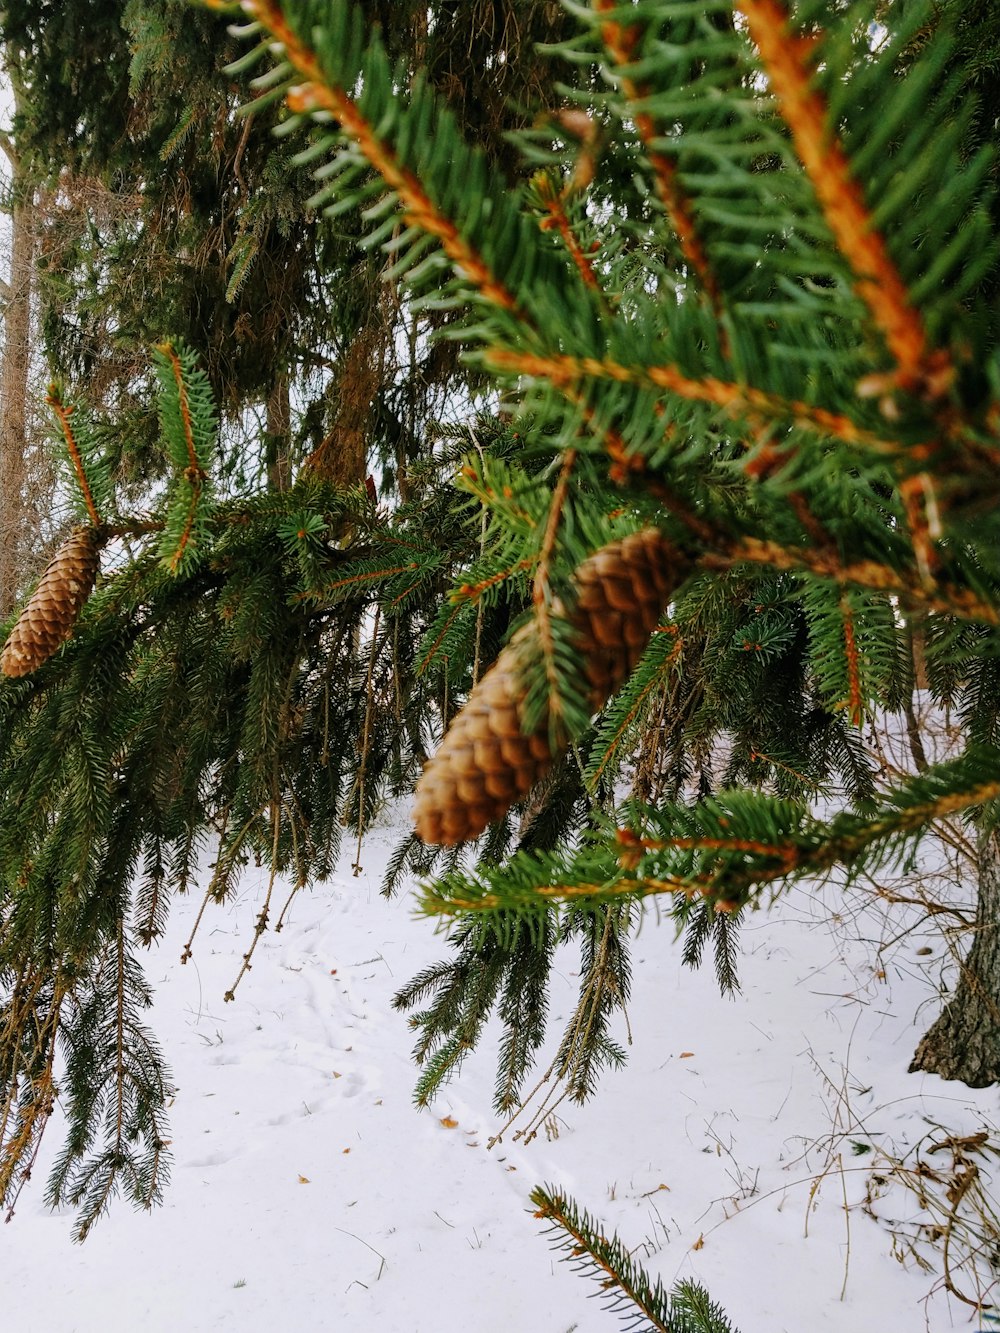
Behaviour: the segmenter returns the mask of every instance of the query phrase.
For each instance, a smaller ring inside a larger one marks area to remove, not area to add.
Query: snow
[[[894,1185],[876,1203],[881,1226],[861,1208],[873,1169],[891,1152],[901,1158],[937,1124],[958,1135],[986,1128],[998,1144],[998,1095],[905,1072],[917,1039],[936,1011],[934,991],[945,947],[939,929],[856,890],[799,888],[749,918],[742,935],[741,995],[721,998],[709,963],[695,973],[683,967],[671,925],[648,914],[635,946],[630,1062],[583,1108],[563,1101],[545,1132],[527,1146],[508,1133],[491,1151],[493,1063],[488,1039],[430,1111],[413,1108],[412,1032],[389,1004],[394,991],[446,948],[406,895],[386,902],[377,890],[406,813],[399,811],[365,837],[360,876],[351,874],[352,846],[333,881],[297,896],[283,932],[265,934],[233,1004],[222,1000],[239,970],[266,883],[247,877],[237,900],[205,918],[188,965],[177,962],[199,905],[199,894],[175,901],[168,937],[148,961],[156,998],[151,1020],[171,1063],[178,1092],[170,1113],[174,1164],[164,1206],[144,1215],[118,1200],[82,1247],[71,1242],[72,1215],[44,1208],[44,1160],[2,1236],[4,1327],[24,1333],[164,1333],[287,1328],[414,1333],[598,1333],[622,1326],[594,1297],[595,1287],[556,1259],[527,1200],[535,1184],[556,1184],[619,1236],[668,1286],[681,1276],[702,1281],[742,1333],[907,1333],[988,1326],[942,1287],[939,1250],[924,1250],[935,1271],[896,1261],[892,1233],[925,1217],[911,1191]],[[553,1032],[574,1001],[576,956],[566,953],[552,1002]],[[61,1126],[53,1122],[43,1156],[55,1153]]]

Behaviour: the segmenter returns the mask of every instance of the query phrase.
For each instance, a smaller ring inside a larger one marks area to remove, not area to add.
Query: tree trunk
[[[910,1072],[921,1071],[937,1074],[943,1078],[960,1081],[971,1087],[986,1087],[1000,1082],[1000,829],[988,834],[980,834],[978,846],[978,899],[974,942],[960,970],[957,985],[943,1012],[920,1042],[910,1066]]]
[[[291,484],[291,468],[290,449],[291,421],[289,375],[287,370],[278,370],[266,402],[266,432],[265,459],[269,490],[281,492],[288,490]]]
[[[32,197],[25,185],[19,160],[5,139],[4,146],[11,164],[13,197],[10,270],[3,294],[3,350],[0,362],[0,618],[7,618],[18,602],[26,572],[26,557],[30,549],[30,525],[25,522],[26,457],[28,444],[28,394],[31,344],[31,304],[36,241]]]
[[[364,484],[367,473],[367,461],[373,405],[384,378],[384,363],[388,327],[384,309],[380,304],[360,330],[343,357],[337,389],[337,405],[332,426],[324,439],[308,458],[305,468],[322,479],[346,488]]]

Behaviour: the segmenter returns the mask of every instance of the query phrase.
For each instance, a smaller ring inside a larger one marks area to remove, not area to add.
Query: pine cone
[[[21,613],[0,653],[0,671],[11,678],[29,674],[46,661],[71,634],[81,609],[91,593],[97,575],[100,546],[97,531],[91,527],[77,527],[66,539],[48,564],[34,593]]]
[[[685,557],[654,528],[647,528],[618,542],[609,544],[584,561],[576,571],[577,600],[572,620],[578,632],[585,674],[592,687],[590,699],[592,711],[596,713],[632,672],[677,587],[689,571]]]
[[[543,718],[535,735],[524,734],[521,723],[524,698],[521,663],[538,637],[533,623],[519,631],[473,690],[463,709],[454,719],[439,750],[427,764],[417,787],[414,817],[418,836],[426,843],[451,845],[477,836],[514,803],[525,796],[551,766],[555,758],[548,741],[548,718]],[[652,527],[603,548],[583,562],[575,573],[576,605],[570,617],[590,690],[591,711],[598,711],[634,668],[672,595],[688,570],[686,558]]]

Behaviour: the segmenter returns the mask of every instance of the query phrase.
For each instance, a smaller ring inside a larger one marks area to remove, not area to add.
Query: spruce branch
[[[721,320],[723,309],[722,294],[699,231],[691,201],[680,180],[674,163],[657,146],[657,127],[653,115],[642,106],[650,92],[649,86],[638,83],[625,72],[633,63],[633,58],[642,36],[640,24],[625,25],[612,17],[621,7],[615,0],[594,0],[594,11],[603,17],[600,26],[602,39],[618,70],[625,101],[632,114],[652,172],[656,194],[676,235],[683,256],[709,300],[717,321]],[[726,349],[729,337],[720,322],[719,331],[722,347]]]
[[[605,1310],[620,1315],[628,1329],[636,1333],[738,1333],[721,1310],[701,1287],[691,1282],[680,1282],[669,1294],[658,1277],[654,1282],[616,1235],[606,1236],[592,1217],[561,1191],[548,1186],[536,1187],[530,1196],[535,1218],[544,1223],[552,1245],[576,1272],[597,1282]]]
[[[18,1198],[30,1178],[44,1132],[54,1108],[56,1092],[54,1074],[58,1036],[69,985],[64,980],[53,985],[47,970],[23,961],[0,1015],[0,1204],[5,1210],[7,1222],[12,1219]]]
[[[856,290],[869,309],[896,363],[896,379],[900,388],[938,398],[946,391],[956,373],[945,349],[932,349],[922,320],[876,226],[833,128],[833,119],[815,83],[815,61],[822,56],[824,34],[812,28],[807,36],[794,33],[790,12],[782,0],[738,0],[772,89],[791,134],[797,153],[811,181],[835,241],[856,274]]]
[[[824,437],[830,437],[887,456],[897,456],[901,450],[900,444],[859,426],[848,416],[797,400],[791,400],[750,385],[724,381],[714,377],[695,379],[686,375],[675,365],[626,365],[609,358],[600,359],[557,354],[541,355],[500,347],[490,347],[481,354],[488,368],[506,374],[513,374],[550,383],[561,390],[572,389],[588,381],[599,380],[663,389],[680,398],[721,408],[736,418],[749,415],[765,417],[777,423],[789,423]],[[911,453],[915,457],[925,456],[932,447],[913,446]]]
[[[169,342],[156,346],[155,351],[167,366],[172,377],[174,393],[164,399],[164,411],[169,414],[170,425],[165,427],[169,437],[173,438],[176,430],[175,421],[179,426],[184,453],[181,458],[185,471],[189,471],[202,481],[208,476],[203,456],[204,443],[200,449],[195,440],[195,430],[192,414],[189,387],[179,353]]]
[[[675,624],[658,627],[646,656],[658,659],[653,667],[647,662],[641,663],[620,700],[622,705],[609,728],[602,727],[595,748],[595,756],[591,760],[586,773],[587,786],[592,791],[596,789],[608,767],[614,765],[625,742],[657,692],[662,691],[665,679],[676,667],[684,650],[684,638]]]
[[[583,249],[577,237],[566,210],[566,191],[558,188],[547,171],[537,172],[532,181],[533,191],[537,204],[544,214],[539,223],[541,231],[555,229],[561,238],[585,286],[603,298],[604,293],[599,279],[588,254]],[[604,301],[605,313],[611,312]]]
[[[989,625],[1000,625],[1000,610],[995,603],[966,585],[941,580],[928,587],[915,569],[896,568],[871,560],[844,562],[838,553],[786,546],[752,537],[741,537],[730,543],[725,554],[708,552],[700,556],[699,563],[705,570],[722,571],[744,563],[769,566],[780,571],[799,570],[836,583],[899,596],[908,607],[923,608],[949,616]]]
[[[117,1192],[124,1192],[138,1208],[148,1209],[160,1199],[170,1171],[163,1111],[172,1089],[158,1047],[140,1018],[140,1010],[148,1006],[152,998],[130,951],[123,919],[120,915],[95,969],[76,986],[62,1033],[66,1049],[68,1138],[48,1183],[48,1201],[52,1206],[67,1202],[80,1206],[74,1239],[84,1241]]]
[[[308,601],[320,604],[329,604],[340,600],[345,596],[363,586],[384,581],[401,573],[416,571],[420,567],[418,562],[410,561],[403,564],[384,565],[380,563],[376,565],[354,570],[334,580],[324,583],[320,587],[295,594],[295,600],[302,602]]]
[[[627,939],[633,923],[631,904],[606,903],[592,910],[513,915],[523,939],[532,941],[530,957],[545,958],[545,968],[533,968],[529,975],[516,978],[521,987],[520,995],[509,983],[498,1011],[508,1030],[501,1052],[495,1109],[508,1117],[487,1144],[492,1148],[521,1120],[513,1139],[529,1144],[567,1097],[581,1104],[594,1093],[601,1071],[623,1066],[626,1052],[609,1032],[614,1017],[622,1016],[631,1043],[626,1006],[630,990],[630,961]],[[519,1088],[529,1067],[528,1058],[542,1044],[545,996],[552,937],[579,940],[581,947],[580,992],[551,1062],[530,1092],[519,1100]],[[504,914],[509,924],[512,914]]]
[[[63,402],[58,387],[51,383],[45,400],[54,413],[58,422],[61,436],[92,525],[97,529],[101,526],[102,520],[95,502],[83,457],[71,421],[74,409]]]
[[[552,1065],[551,1074],[563,1087],[563,1094],[582,1104],[595,1090],[602,1066],[622,1067],[625,1059],[622,1047],[608,1036],[610,1019],[621,1011],[628,1031],[626,1004],[630,993],[631,975],[627,941],[632,922],[632,905],[616,903],[607,905],[598,913],[580,913],[576,922],[571,915],[568,930],[575,925],[584,935],[580,993],[578,1002],[564,1033]],[[540,1109],[523,1135],[526,1142],[532,1139],[544,1117]],[[549,1113],[553,1107],[546,1106],[544,1113]]]
[[[733,789],[689,806],[667,804],[654,808],[636,803],[633,826],[620,827],[613,836],[596,837],[586,849],[576,854],[517,854],[503,867],[482,866],[474,873],[451,871],[423,889],[422,905],[428,913],[460,916],[504,910],[538,914],[560,900],[592,908],[623,898],[669,895],[710,899],[716,911],[733,912],[766,885],[822,874],[842,865],[851,873],[868,871],[903,858],[937,820],[985,806],[1000,797],[1000,750],[974,746],[959,759],[927,770],[885,795],[870,815],[840,814],[828,823],[812,817],[804,803]]]
[[[154,367],[159,386],[158,405],[162,433],[175,474],[169,496],[169,505],[160,549],[165,567],[175,576],[188,571],[200,558],[207,539],[207,522],[212,490],[210,476],[217,429],[217,413],[207,376],[190,348],[166,342],[154,347]]]
[[[672,835],[653,840],[625,828],[617,832],[623,866],[635,873],[638,892],[677,892],[677,876],[687,882],[687,892],[708,894],[724,908],[741,900],[750,887],[822,873],[838,866],[871,869],[901,857],[910,843],[922,837],[935,822],[958,812],[978,808],[1000,797],[1000,752],[973,748],[957,761],[928,770],[882,798],[881,810],[870,816],[843,814],[826,824],[807,815],[803,807],[786,802],[747,801],[738,793],[706,802],[683,816],[719,830],[715,834],[704,832],[690,838]],[[729,833],[732,825],[760,826],[769,812],[773,835],[768,842]],[[661,811],[653,820],[665,826],[671,816]],[[658,861],[657,852],[669,854]]]
[[[326,68],[286,18],[280,6],[270,0],[248,0],[242,7],[281,47],[287,67],[304,81],[285,87],[285,66],[278,66],[282,83],[279,92],[285,95],[290,110],[297,114],[326,114],[334,118],[358,146],[361,153],[398,198],[407,225],[415,227],[437,240],[456,267],[476,288],[485,301],[514,312],[519,303],[445,213],[437,207],[414,172],[403,165],[391,145],[361,111],[355,99],[331,79]]]

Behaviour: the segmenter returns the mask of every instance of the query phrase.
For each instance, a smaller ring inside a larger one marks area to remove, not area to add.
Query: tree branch
[[[21,159],[20,155],[14,146],[13,142],[9,134],[6,130],[0,129],[0,148],[6,156],[12,167],[15,171],[20,167]]]

